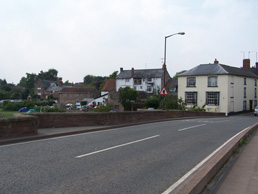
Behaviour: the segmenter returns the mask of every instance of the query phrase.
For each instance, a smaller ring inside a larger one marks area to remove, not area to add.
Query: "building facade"
[[[50,99],[49,98],[50,96],[55,99],[58,99],[58,92],[62,90],[64,88],[61,77],[60,79],[58,77],[56,81],[48,80],[42,80],[37,77],[35,81],[34,88],[34,94],[38,95],[38,98],[44,100]]]
[[[100,94],[98,90],[94,87],[65,87],[67,88],[63,88],[59,93],[59,102],[61,107],[63,107],[67,104],[69,103],[74,104],[78,103],[76,102],[81,102],[82,100],[86,98],[90,98],[94,99],[100,96]]]
[[[133,68],[130,70],[123,70],[123,68],[120,68],[120,73],[117,75],[116,80],[116,90],[117,92],[121,88],[129,87],[134,89],[137,91],[143,91],[148,93],[152,93],[159,92],[164,85],[164,69],[165,67],[165,83],[167,83],[171,78],[165,66],[163,66],[163,68],[157,69],[146,69],[136,70]]]
[[[179,75],[178,80],[178,97],[184,99],[188,107],[196,105],[200,107],[205,105],[206,111],[219,112],[225,112],[227,115],[236,112],[248,111],[252,111],[257,104],[257,75],[246,69],[233,67],[221,64],[216,60],[215,60],[213,64],[203,64],[196,67]]]

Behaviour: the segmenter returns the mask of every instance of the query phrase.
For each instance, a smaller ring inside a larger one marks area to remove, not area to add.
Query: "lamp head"
[[[185,32],[180,32],[177,34],[181,35],[185,35]]]

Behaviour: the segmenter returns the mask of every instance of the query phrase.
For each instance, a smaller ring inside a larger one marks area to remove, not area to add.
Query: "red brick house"
[[[54,98],[54,99],[58,99],[58,92],[62,90],[64,86],[63,87],[62,79],[58,77],[56,81],[48,80],[42,80],[37,77],[35,81],[34,88],[34,94],[38,95],[38,98],[44,100],[49,99],[50,96]]]
[[[75,104],[76,102],[80,102],[85,98],[96,98],[100,96],[100,92],[94,87],[64,87],[59,93],[59,103],[61,107],[63,107],[67,104],[70,103]]]

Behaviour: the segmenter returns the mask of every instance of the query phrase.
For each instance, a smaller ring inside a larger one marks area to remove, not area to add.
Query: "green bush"
[[[170,109],[185,110],[186,106],[186,103],[181,99],[183,98],[179,98],[179,100],[176,96],[172,96],[168,95],[166,97],[165,95],[164,101],[162,100],[159,107],[160,109],[163,108],[163,101],[164,103],[164,108],[166,109]]]
[[[53,108],[49,107],[43,107],[39,106],[34,108],[36,112],[65,112],[65,109],[54,107]]]
[[[196,105],[195,105],[187,110],[191,111],[195,111],[204,112],[206,111],[205,106],[207,105],[202,105],[204,106],[200,107]]]
[[[153,108],[157,109],[158,108],[161,101],[161,100],[162,99],[157,96],[152,96],[148,97],[144,103],[144,106],[147,108]]]
[[[35,101],[25,100],[21,102],[14,102],[4,101],[3,106],[3,110],[8,111],[17,111],[21,108],[26,107],[28,109],[35,109],[35,107],[40,106],[52,106],[54,103],[54,101]]]

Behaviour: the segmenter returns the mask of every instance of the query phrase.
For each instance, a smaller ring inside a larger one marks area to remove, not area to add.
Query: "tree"
[[[65,85],[72,85],[74,83],[70,83],[69,80],[66,81],[62,84]]]
[[[137,91],[129,87],[125,87],[127,88],[120,88],[119,90],[120,96],[119,96],[121,104],[123,105],[124,109],[124,110],[129,111],[131,110],[132,104],[134,101],[135,103],[139,95]]]
[[[57,77],[58,71],[54,69],[50,69],[46,72],[43,72],[42,69],[38,75],[39,78],[43,80],[49,80],[56,81],[57,79]]]
[[[25,87],[26,85],[26,78],[24,77],[23,76],[18,84],[18,86]]]
[[[84,77],[84,84],[89,85],[93,85],[95,81],[96,82],[104,82],[106,77],[99,76],[87,75]]]
[[[178,72],[172,77],[172,80],[177,80],[178,79],[178,75],[187,71],[185,70]]]
[[[118,71],[114,71],[113,73],[109,75],[109,79],[116,79],[116,78]]]
[[[26,77],[25,92],[27,97],[29,94],[32,96],[34,95],[34,85],[36,78],[36,74],[33,73],[29,74],[31,73],[26,73],[27,76]]]
[[[4,85],[8,84],[7,83],[6,79],[2,79],[4,80],[0,79],[0,86]]]

